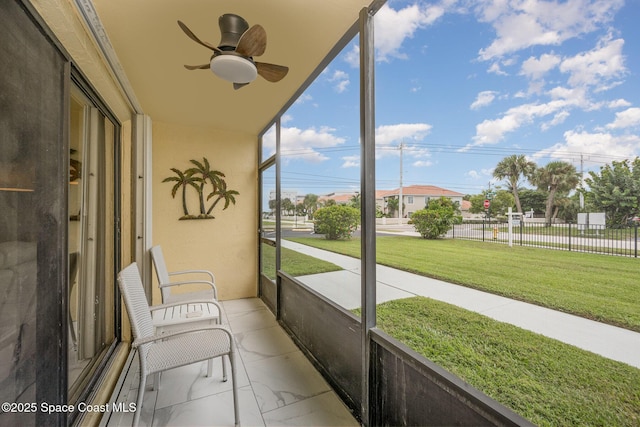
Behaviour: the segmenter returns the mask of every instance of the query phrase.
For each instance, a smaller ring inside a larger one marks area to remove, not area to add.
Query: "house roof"
[[[402,192],[403,196],[423,196],[438,197],[442,196],[449,197],[462,197],[464,194],[436,186],[428,185],[413,185],[409,186],[402,186]],[[399,188],[390,190],[383,192],[380,196],[376,195],[377,198],[382,197],[399,196]]]
[[[343,38],[347,33],[355,36],[360,9],[373,4],[376,9],[385,2],[380,0],[350,0],[310,2],[295,0],[217,0],[213,1],[191,0],[94,0],[84,3],[86,8],[94,7],[98,19],[89,19],[103,28],[126,78],[143,113],[149,115],[154,121],[215,127],[220,129],[258,134],[269,124],[270,120],[296,99],[310,82],[310,77],[318,75],[323,68],[323,61],[348,41]],[[188,38],[177,24],[177,20],[183,21],[198,38],[217,46],[220,40],[218,17],[226,13],[238,14],[247,20],[250,26],[260,23],[267,32],[267,50],[256,61],[288,66],[289,74],[278,83],[269,83],[260,77],[245,87],[234,91],[232,84],[215,76],[208,70],[185,70],[184,64],[197,65],[209,63],[212,51]]]
[[[337,203],[339,204],[344,203],[348,203],[351,199],[357,193],[350,193],[352,194],[344,193],[332,193],[332,194],[321,196],[320,195],[319,200],[323,201],[328,200],[333,200]]]

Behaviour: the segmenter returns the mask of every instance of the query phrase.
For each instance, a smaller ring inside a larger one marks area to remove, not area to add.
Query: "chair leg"
[[[159,389],[159,385],[161,380],[161,376],[162,372],[156,372],[154,375],[152,387],[152,391],[160,390]]]
[[[235,357],[234,352],[232,347],[229,357],[231,367],[232,383],[232,390],[233,394],[234,408],[235,426],[240,427],[240,420],[238,399],[238,395],[236,375]],[[224,361],[224,355],[223,357],[223,363]],[[232,344],[233,347],[233,341]]]
[[[142,409],[142,405],[143,397],[146,385],[146,375],[140,371],[140,377],[138,393],[137,392],[136,408],[134,413],[134,417],[132,427],[136,427],[138,425]]]
[[[227,371],[225,360],[226,355],[222,355],[221,359],[223,376],[223,382],[225,382],[228,380]]]
[[[209,377],[213,376],[212,375],[213,365],[213,359],[209,359],[207,362],[207,372],[206,376]]]

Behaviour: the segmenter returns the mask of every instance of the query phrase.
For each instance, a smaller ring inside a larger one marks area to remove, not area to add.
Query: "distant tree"
[[[511,155],[501,160],[496,166],[493,173],[494,177],[501,180],[506,179],[513,194],[516,208],[518,212],[522,212],[521,204],[518,192],[518,186],[522,177],[529,179],[535,170],[537,165],[534,162],[527,160],[526,156],[522,155]]]
[[[305,195],[304,199],[302,203],[304,207],[305,213],[311,219],[313,218],[314,212],[318,209],[319,203],[317,195],[311,193],[306,195]]]
[[[361,193],[357,192],[352,196],[350,197],[349,201],[349,205],[357,209],[361,209],[361,199],[360,194]]]
[[[281,201],[281,208],[284,214],[289,215],[291,215],[294,210],[295,210],[295,206],[292,201],[288,198],[286,198]]]
[[[491,216],[494,217],[501,216],[505,216],[508,211],[508,208],[514,208],[514,195],[510,191],[506,190],[498,190],[494,196],[491,200]]]
[[[525,212],[532,211],[541,213],[545,211],[546,202],[547,198],[547,194],[545,191],[530,189],[520,189],[519,194],[521,204]]]
[[[497,190],[495,194],[490,200],[490,213],[493,218],[500,215],[505,215],[509,207],[513,207],[514,203],[514,198],[510,191],[504,190]],[[471,206],[468,212],[477,214],[485,212],[484,205],[484,200],[488,199],[487,190],[482,193],[470,197]]]
[[[396,197],[389,197],[387,200],[387,215],[389,218],[393,218],[394,214],[398,211],[398,198]]]
[[[461,222],[462,218],[459,214],[459,207],[457,203],[446,197],[431,200],[426,207],[413,213],[411,217],[411,221],[416,231],[425,239],[436,239],[442,237],[452,228],[454,224]]]
[[[634,160],[615,161],[602,167],[599,173],[591,171],[585,181],[590,188],[587,198],[589,203],[597,210],[605,211],[607,225],[613,227],[625,226],[629,219],[640,213],[640,158],[636,156]]]
[[[395,213],[399,212],[399,196],[393,196],[387,199],[387,216],[390,217],[395,217]],[[403,203],[403,212],[405,207]]]
[[[577,220],[577,215],[580,210],[579,194],[576,191],[572,196],[564,195],[557,197],[556,196],[553,218],[559,218],[565,221],[569,222],[573,222]]]
[[[351,237],[352,233],[356,230],[360,220],[360,211],[350,206],[337,204],[335,205],[321,208],[316,211],[315,216],[315,228],[317,233],[324,234],[326,239],[330,240],[347,239]]]
[[[568,162],[560,161],[553,161],[542,167],[536,169],[531,179],[532,183],[542,190],[547,191],[547,200],[545,210],[545,223],[547,227],[551,226],[551,220],[553,212],[554,202],[557,193],[569,192],[577,187],[580,181],[579,176],[574,166]]]

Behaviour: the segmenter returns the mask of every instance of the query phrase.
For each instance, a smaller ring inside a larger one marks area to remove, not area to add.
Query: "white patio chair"
[[[132,328],[134,340],[132,346],[138,350],[140,369],[139,382],[133,426],[137,426],[140,416],[145,388],[148,375],[206,360],[210,363],[211,359],[221,356],[228,355],[230,361],[233,393],[235,425],[240,426],[239,415],[235,360],[235,346],[233,334],[225,327],[221,325],[213,325],[187,329],[188,323],[183,329],[161,334],[156,333],[151,315],[151,311],[145,295],[137,264],[133,263],[119,273],[118,280]],[[211,364],[206,375],[211,376]],[[223,381],[227,380],[225,371],[223,373]]]
[[[167,268],[161,247],[155,244],[150,250],[152,259],[162,296],[162,303],[170,303],[194,299],[201,300],[217,299],[217,289],[215,285],[215,277],[213,273],[207,270],[186,270],[169,272]],[[206,285],[204,290],[181,293],[172,293],[170,288],[189,284],[197,284]],[[188,275],[199,274],[208,276],[208,280],[193,280],[171,281],[170,276]]]

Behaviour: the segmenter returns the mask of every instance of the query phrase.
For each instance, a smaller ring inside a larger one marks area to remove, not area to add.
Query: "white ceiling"
[[[345,34],[357,21],[361,9],[369,5],[372,0],[324,0],[316,2],[300,0],[92,0],[98,15],[144,113],[155,121],[206,126],[258,134],[299,90]],[[182,64],[197,65],[207,63],[212,52],[188,38],[177,25],[177,20],[181,20],[201,39],[217,46],[220,39],[218,17],[224,13],[235,13],[246,19],[250,25],[259,24],[265,28],[267,35],[267,48],[265,54],[254,59],[258,61],[289,66],[288,76],[278,83],[270,83],[260,77],[250,84],[235,91],[231,84],[215,76],[208,70],[187,71]]]

